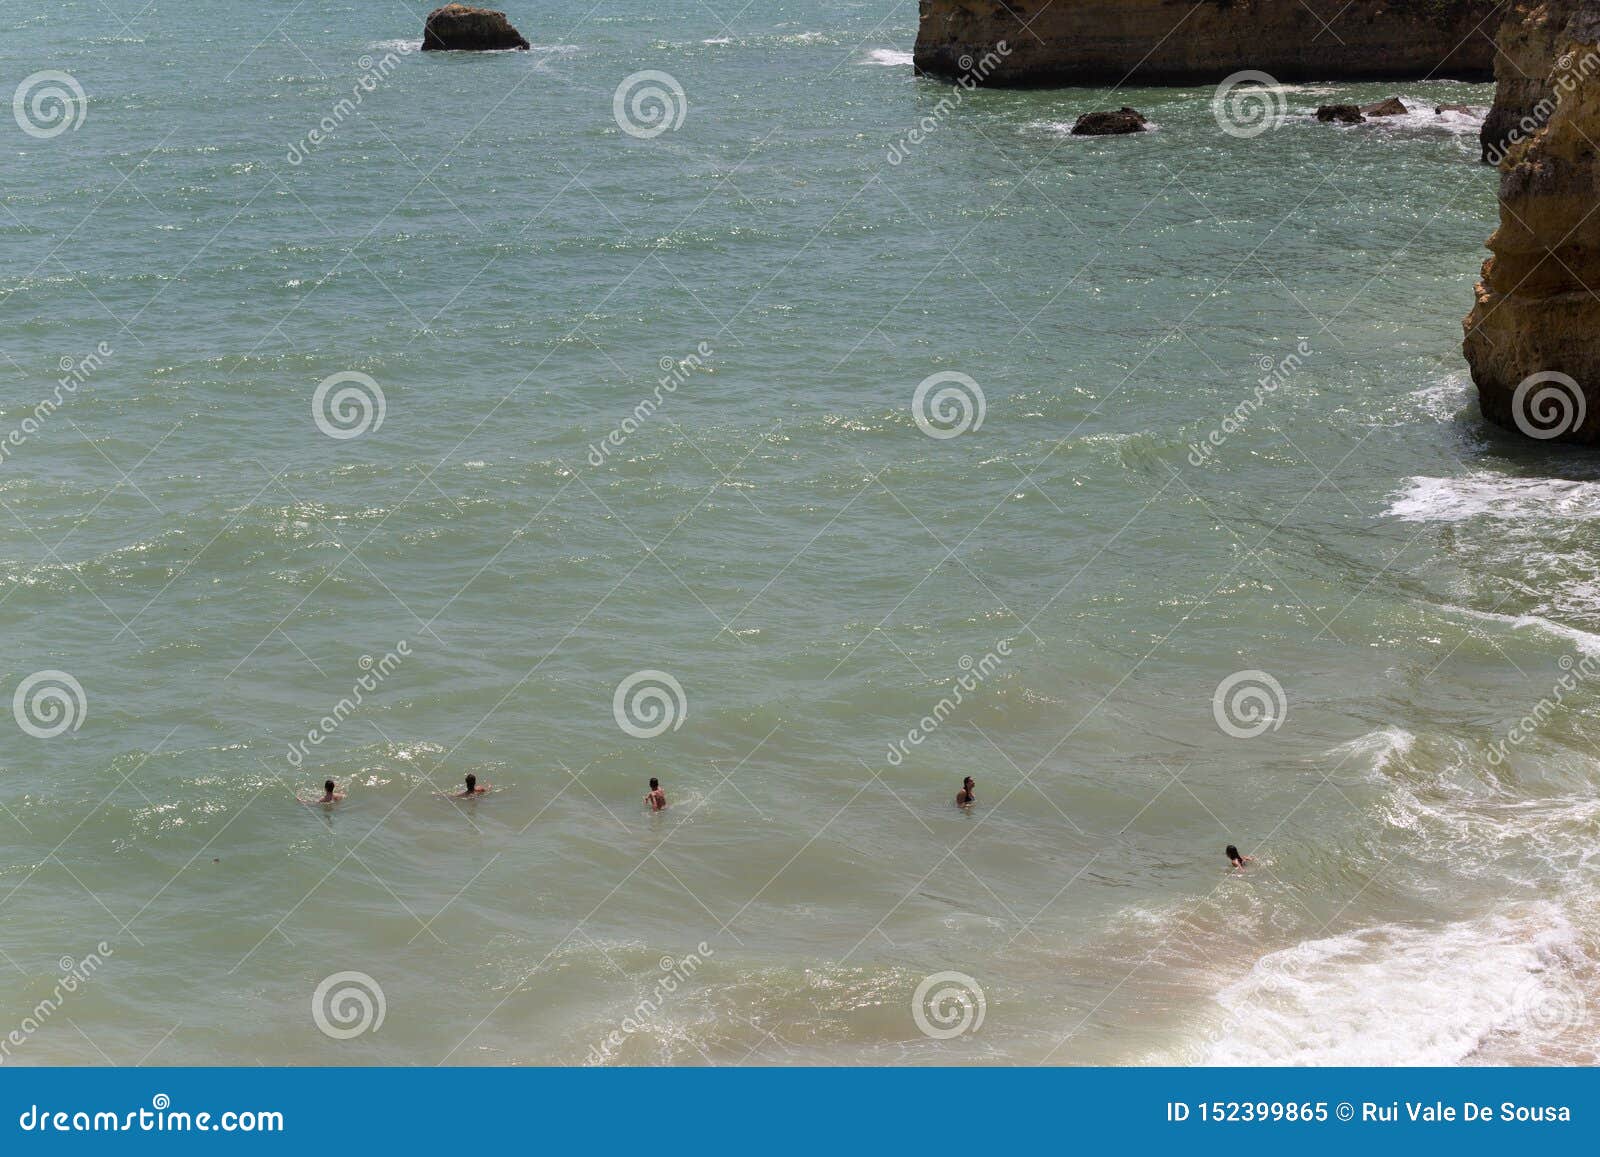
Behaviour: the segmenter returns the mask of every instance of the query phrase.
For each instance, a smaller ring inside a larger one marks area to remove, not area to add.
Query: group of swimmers
[[[478,783],[475,774],[466,774],[462,791],[451,793],[435,793],[444,798],[467,798],[489,793],[493,785]],[[643,801],[653,813],[665,810],[668,805],[665,793],[656,777],[651,777]],[[955,805],[964,810],[970,810],[976,803],[974,777],[966,776],[955,798]],[[324,794],[321,798],[304,802],[331,805],[345,799],[345,793],[338,791],[334,780],[329,779],[324,782]],[[1235,845],[1229,844],[1224,851],[1232,870],[1242,871],[1245,865],[1254,861],[1254,857],[1241,854]]]
[[[441,798],[468,798],[489,793],[493,785],[478,783],[476,775],[468,773],[465,777],[463,790],[456,792],[440,792],[435,794]],[[643,798],[653,811],[663,811],[668,806],[665,794],[655,776],[649,779],[649,790]],[[324,781],[322,797],[301,801],[310,804],[335,804],[346,799],[346,794],[338,790],[334,779]]]

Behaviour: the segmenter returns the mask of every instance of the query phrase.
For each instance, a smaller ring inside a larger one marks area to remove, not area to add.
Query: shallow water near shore
[[[1414,116],[1346,128],[1314,123],[1316,104],[1391,96],[1393,86],[1286,86],[1281,126],[1248,138],[1221,131],[1207,90],[964,92],[911,75],[912,8],[796,0],[722,24],[698,3],[510,6],[534,52],[422,56],[414,13],[342,2],[288,13],[235,2],[207,28],[157,9],[120,21],[92,2],[26,15],[0,50],[8,78],[58,68],[86,91],[82,125],[47,140],[6,132],[0,437],[102,344],[91,373],[0,465],[0,595],[6,700],[34,672],[68,672],[82,688],[75,729],[0,745],[0,1036],[92,953],[101,960],[5,1064],[1570,1063],[1596,1060],[1596,694],[1600,465],[1513,439],[1481,422],[1460,353],[1460,323],[1495,215],[1494,173],[1477,164],[1476,121],[1433,104],[1488,105],[1488,85],[1401,84]],[[328,437],[312,419],[317,383],[353,371],[379,384],[385,409],[358,438]],[[618,128],[613,93],[641,69],[682,85],[682,124],[645,140]],[[982,424],[930,438],[912,412],[919,382],[961,373],[983,392]],[[667,673],[673,724],[649,739],[619,727],[613,696],[638,671]],[[354,971],[382,990],[382,1024],[330,1035],[318,985]],[[920,985],[967,987],[966,1031],[929,1034],[912,1013]],[[1069,137],[1078,113],[1129,103],[1157,127],[1127,139]],[[1258,714],[1218,718],[1213,693],[1240,672]],[[331,776],[349,795],[334,811],[295,804]],[[435,797],[471,772],[496,791],[464,804]],[[639,802],[653,774],[673,805],[653,816]],[[1228,842],[1258,857],[1242,876],[1224,872]],[[967,773],[980,801],[969,814],[950,805]]]

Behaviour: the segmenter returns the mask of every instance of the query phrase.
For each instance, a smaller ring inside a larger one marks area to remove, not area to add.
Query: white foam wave
[[[1396,494],[1385,514],[1406,521],[1432,521],[1457,522],[1479,517],[1518,520],[1560,518],[1579,519],[1600,518],[1600,483],[1559,479],[1521,479],[1480,472],[1457,478],[1411,477],[1405,490]]]
[[[1452,421],[1470,399],[1470,384],[1465,375],[1456,375],[1438,383],[1413,391],[1409,396],[1416,401],[1423,413],[1440,421]]]
[[[871,51],[864,63],[896,67],[910,66],[913,62],[913,53],[901,50],[880,48]]]
[[[1367,766],[1373,770],[1383,770],[1392,758],[1404,756],[1413,748],[1416,738],[1414,734],[1402,728],[1391,727],[1373,731],[1335,747],[1330,754],[1340,756],[1339,763],[1343,764],[1353,757],[1366,757]]]
[[[1532,1011],[1557,1003],[1576,1006],[1585,1021],[1594,1001],[1569,997],[1578,987],[1574,975],[1586,963],[1575,930],[1555,905],[1539,903],[1516,911],[1430,928],[1388,924],[1306,942],[1261,958],[1248,975],[1217,994],[1222,1017],[1200,1052],[1202,1063],[1221,1065],[1452,1065],[1470,1058],[1492,1038],[1503,1038],[1509,1055],[1541,1055],[1556,1032],[1584,1037],[1585,1023],[1551,1025]]]
[[[1538,630],[1570,642],[1585,654],[1600,654],[1600,635],[1551,620],[1541,615],[1531,614],[1515,615],[1481,611],[1446,604],[1439,609],[1480,620],[1501,623],[1514,630]]]

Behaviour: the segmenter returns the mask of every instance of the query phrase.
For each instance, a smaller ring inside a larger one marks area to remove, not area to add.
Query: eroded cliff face
[[[1558,54],[1557,45],[1566,25],[1580,5],[1579,0],[1521,0],[1509,7],[1496,35],[1497,50],[1494,63],[1496,86],[1495,98],[1480,133],[1483,161],[1498,164],[1504,157],[1505,151],[1514,140],[1528,135],[1548,118],[1551,93],[1550,72]]]
[[[1505,5],[1494,0],[1218,0],[940,0],[919,0],[920,15],[914,62],[920,71],[943,76],[964,76],[1004,41],[1007,52],[981,82],[1001,85],[1212,84],[1239,70],[1260,70],[1279,80],[1452,78],[1486,80],[1493,74],[1494,35]]]
[[[1500,224],[1487,243],[1492,255],[1484,265],[1474,307],[1465,321],[1465,350],[1486,418],[1535,438],[1590,443],[1600,442],[1600,156],[1600,0],[1568,4],[1570,16],[1550,42],[1550,58],[1542,63],[1551,112],[1542,125],[1511,145],[1500,169]]]

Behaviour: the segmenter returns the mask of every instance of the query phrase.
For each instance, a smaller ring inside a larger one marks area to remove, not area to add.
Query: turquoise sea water
[[[66,718],[21,710],[0,746],[0,1031],[22,1029],[5,1063],[810,1063],[1473,1062],[1594,1059],[1595,697],[1584,660],[1600,648],[1592,520],[1600,511],[1600,474],[1586,458],[1514,441],[1480,422],[1459,352],[1460,322],[1495,214],[1493,173],[1476,164],[1475,118],[1432,114],[1433,102],[1488,103],[1487,86],[1404,85],[1416,116],[1346,130],[1313,123],[1315,104],[1390,95],[1369,85],[1287,88],[1283,124],[1252,138],[1222,132],[1207,89],[964,93],[910,75],[910,3],[507,5],[531,53],[420,55],[421,11],[404,4],[219,5],[195,14],[116,1],[30,10],[0,49],[6,93],[42,69],[67,73],[85,94],[53,137],[3,125],[0,438],[73,383],[0,463],[0,693],[64,687]],[[917,386],[935,374],[982,404],[981,425],[933,438],[916,421]],[[614,94],[637,72],[666,94],[672,126],[651,137],[622,130]],[[1157,131],[1124,140],[1067,137],[1077,113],[1126,102],[1147,112]],[[318,384],[337,374],[374,408],[322,427],[313,414]],[[667,697],[615,709],[617,688],[642,670]],[[466,805],[436,798],[472,772],[496,791]],[[350,795],[335,811],[297,806],[330,776]],[[1258,857],[1242,877],[1222,871],[1229,841]],[[639,801],[654,774],[673,806],[650,816]],[[978,779],[973,812],[950,806],[963,774]],[[1212,699],[1239,672],[1243,715]]]

